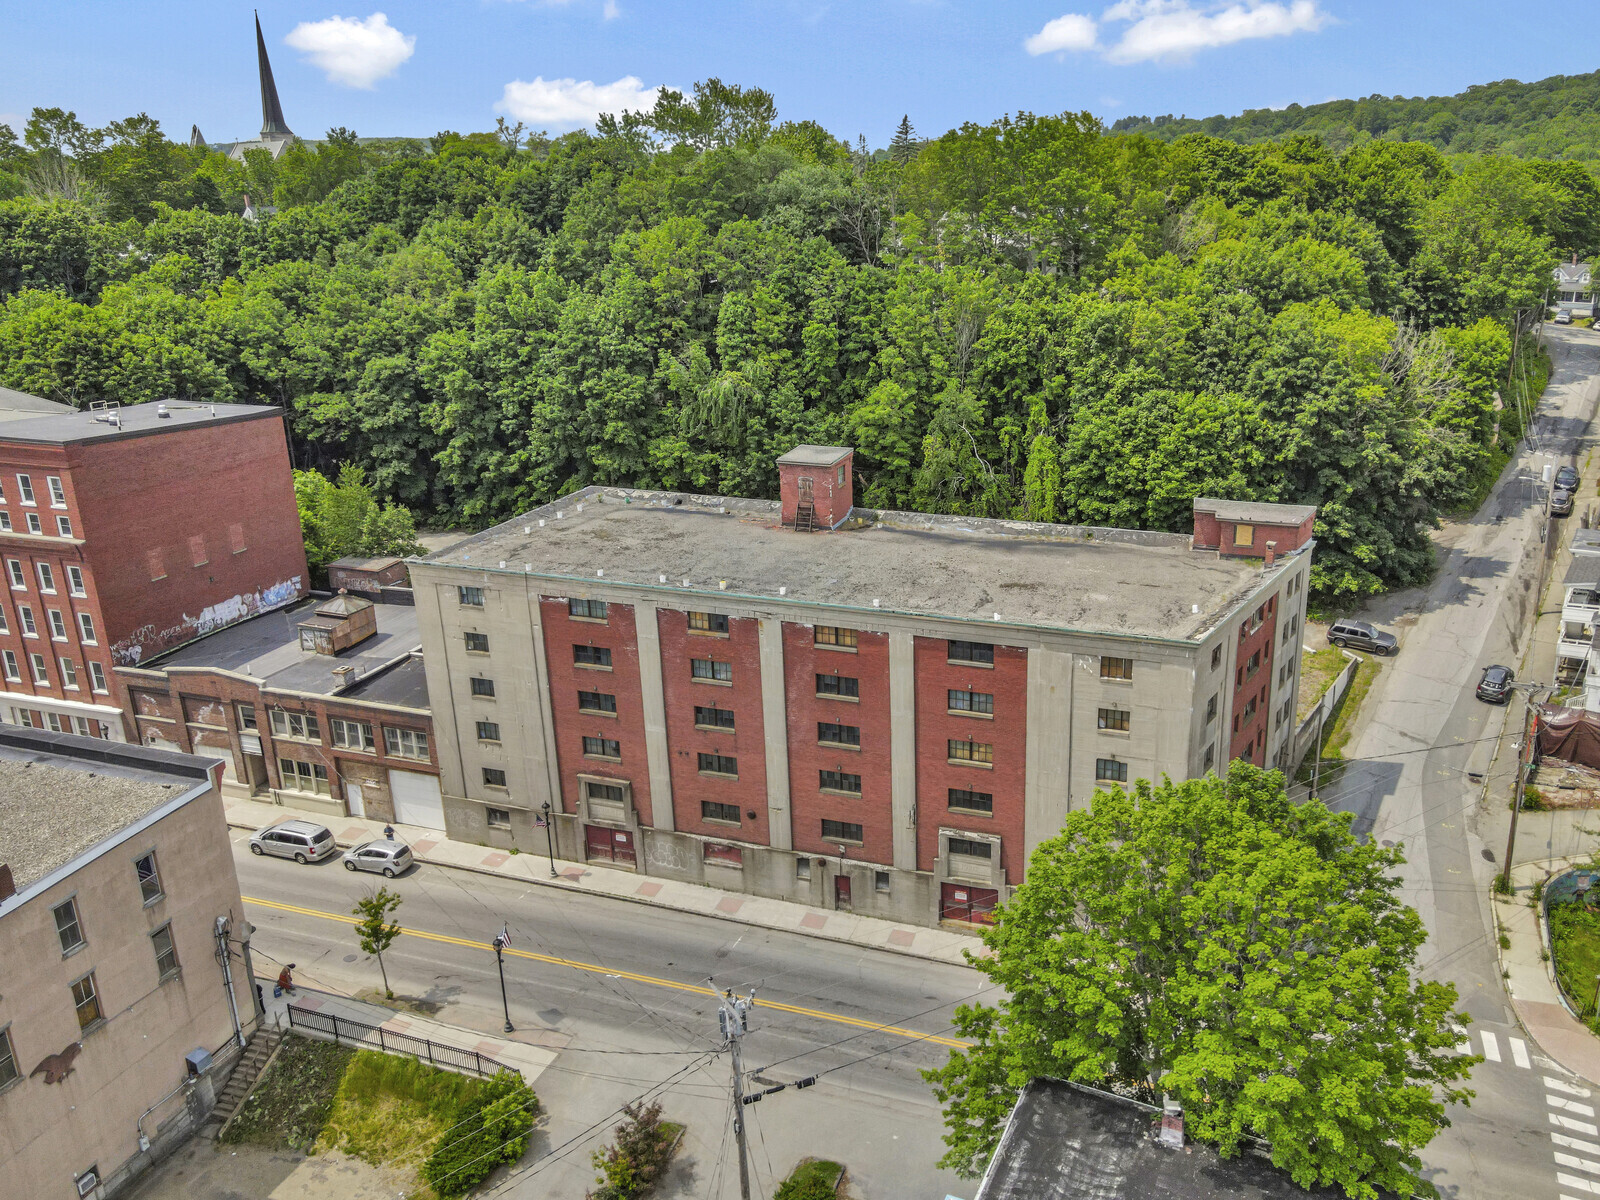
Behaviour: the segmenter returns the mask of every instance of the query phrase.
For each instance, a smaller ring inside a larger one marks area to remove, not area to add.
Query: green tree
[[[347,463],[340,471],[337,483],[314,470],[294,471],[294,484],[309,564],[314,575],[324,579],[328,563],[345,556],[410,556],[425,553],[425,548],[417,541],[413,518],[407,509],[393,504],[380,505],[366,481],[362,467]]]
[[[1453,1054],[1461,1021],[1453,985],[1415,979],[1416,955],[1426,936],[1418,914],[1398,900],[1400,852],[1354,838],[1348,814],[1330,814],[1319,802],[1291,803],[1281,775],[1235,761],[1225,776],[1100,791],[1032,855],[1025,881],[984,933],[988,954],[971,960],[1007,997],[997,1004],[958,1008],[957,1029],[975,1043],[927,1075],[946,1111],[946,1165],[970,1176],[983,1171],[1021,1087],[1038,1075],[1141,1087],[1150,1098],[1165,1093],[1184,1104],[1188,1133],[1232,1157],[1252,1137],[1268,1141],[1273,1161],[1304,1187],[1336,1185],[1353,1197],[1438,1195],[1421,1173],[1418,1153],[1447,1122],[1444,1106],[1471,1100],[1463,1081],[1477,1059]]]
[[[379,963],[386,997],[392,999],[394,994],[388,984],[383,954],[403,932],[399,923],[389,918],[400,906],[404,897],[384,887],[380,888],[357,900],[352,911],[358,919],[354,926],[362,951],[376,957]]]
[[[518,1074],[503,1070],[483,1084],[432,1149],[420,1172],[437,1196],[449,1198],[463,1195],[488,1178],[501,1163],[515,1163],[525,1153],[529,1136],[540,1107],[539,1100]]]
[[[920,144],[908,115],[903,116],[890,142],[889,153],[890,161],[901,166],[908,164],[915,156]]]

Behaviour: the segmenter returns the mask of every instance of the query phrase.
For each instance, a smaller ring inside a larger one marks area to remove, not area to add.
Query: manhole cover
[[[344,962],[349,963],[357,961],[358,956],[354,954],[347,954],[343,959]]]
[[[1481,849],[1482,857],[1487,861],[1493,863],[1497,861],[1493,850],[1486,847]]]

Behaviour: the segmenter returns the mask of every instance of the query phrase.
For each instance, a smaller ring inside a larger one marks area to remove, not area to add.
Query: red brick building
[[[0,617],[0,720],[94,736],[121,738],[123,725],[110,674],[116,665],[134,663],[257,613],[291,603],[305,593],[307,570],[280,409],[270,407],[171,403],[115,409],[8,412],[0,423],[0,564],[5,580]]]
[[[849,448],[801,446],[778,461],[782,498],[778,503],[590,487],[410,565],[437,735],[445,824],[454,837],[529,851],[543,848],[547,807],[562,857],[903,920],[977,922],[1022,879],[1030,852],[1099,787],[1145,778],[1199,776],[1235,757],[1279,763],[1292,739],[1304,590],[1312,553],[1313,508],[1196,500],[1194,536],[871,511],[847,506],[854,487]]]

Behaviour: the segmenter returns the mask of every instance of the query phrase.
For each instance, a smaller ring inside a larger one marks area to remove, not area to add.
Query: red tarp
[[[1537,746],[1541,755],[1600,769],[1600,714],[1579,709],[1550,706],[1540,706],[1537,729]]]

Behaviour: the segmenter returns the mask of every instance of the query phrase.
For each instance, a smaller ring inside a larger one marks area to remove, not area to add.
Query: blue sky
[[[815,119],[839,136],[884,145],[903,111],[923,135],[1025,109],[1040,112],[1087,109],[1109,121],[1131,113],[1200,115],[1350,96],[1451,94],[1477,82],[1586,72],[1600,67],[1580,10],[1509,0],[1056,0],[466,0],[346,4],[339,0],[259,0],[287,122],[307,137],[339,124],[370,136],[490,129],[500,113],[555,132],[585,124],[599,108],[646,105],[654,89],[711,77],[772,90],[782,118]],[[194,121],[212,141],[253,135],[260,125],[250,7],[195,0],[143,3],[138,0],[0,0],[0,118],[17,129],[32,105],[71,107],[91,125],[146,110],[180,138]]]

